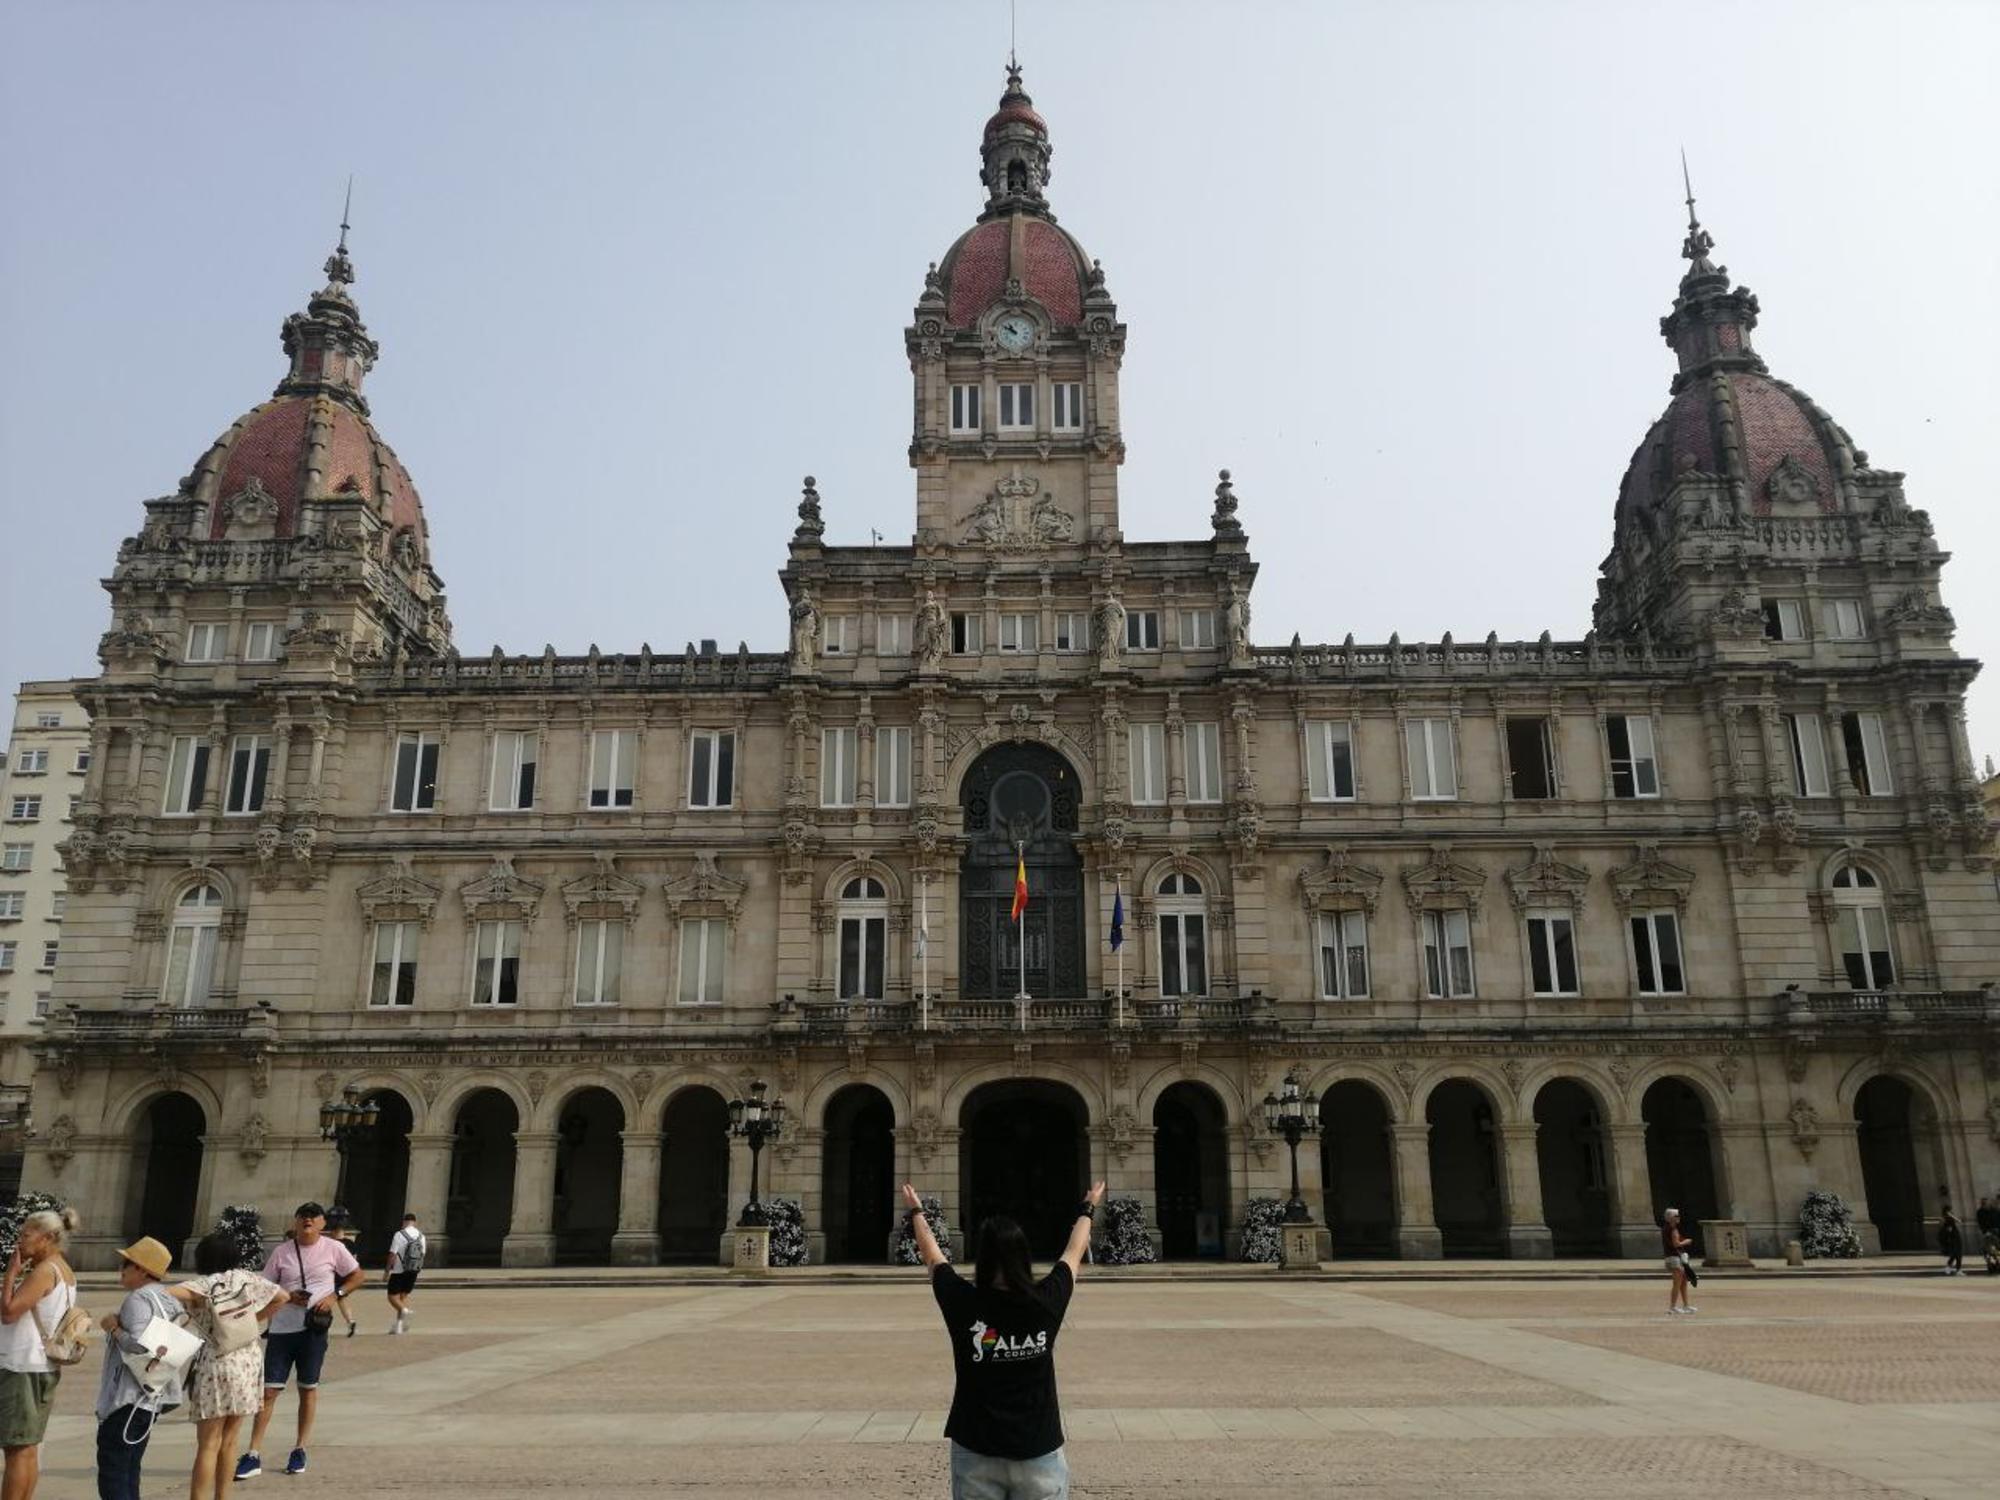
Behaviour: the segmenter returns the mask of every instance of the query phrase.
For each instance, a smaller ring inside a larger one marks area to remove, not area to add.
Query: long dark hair
[[[195,1248],[195,1268],[198,1274],[212,1275],[239,1268],[242,1263],[242,1251],[233,1234],[226,1229],[217,1228],[202,1239]]]
[[[1009,1216],[995,1215],[986,1219],[979,1228],[975,1276],[976,1286],[982,1290],[1001,1290],[1020,1295],[1029,1295],[1035,1286],[1027,1237],[1017,1222]]]

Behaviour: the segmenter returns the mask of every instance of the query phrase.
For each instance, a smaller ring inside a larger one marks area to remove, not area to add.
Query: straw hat
[[[118,1252],[120,1257],[144,1270],[156,1279],[164,1279],[170,1268],[172,1259],[171,1252],[159,1241],[151,1237],[143,1237]]]

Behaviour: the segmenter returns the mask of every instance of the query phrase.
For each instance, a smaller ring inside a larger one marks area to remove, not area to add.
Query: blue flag
[[[1122,900],[1122,888],[1114,887],[1114,898],[1109,937],[1109,946],[1114,952],[1120,949],[1124,940],[1124,910]]]

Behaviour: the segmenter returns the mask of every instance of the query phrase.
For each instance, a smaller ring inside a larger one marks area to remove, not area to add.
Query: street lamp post
[[[364,1096],[352,1085],[345,1087],[339,1099],[328,1099],[321,1107],[319,1114],[321,1137],[335,1145],[339,1163],[333,1197],[335,1203],[342,1201],[348,1148],[375,1128],[380,1116],[380,1105],[376,1099]]]
[[[1273,1134],[1281,1134],[1287,1142],[1290,1153],[1291,1179],[1290,1197],[1284,1211],[1284,1220],[1289,1223],[1310,1223],[1311,1217],[1301,1194],[1298,1164],[1298,1147],[1303,1138],[1319,1134],[1320,1125],[1318,1096],[1309,1091],[1302,1092],[1295,1074],[1287,1073],[1277,1094],[1268,1094],[1264,1101],[1266,1124]]]
[[[748,1097],[733,1100],[729,1103],[730,1133],[746,1140],[751,1151],[752,1163],[748,1201],[738,1220],[740,1227],[752,1227],[766,1225],[769,1219],[759,1200],[758,1185],[759,1157],[764,1144],[781,1133],[787,1108],[781,1097],[766,1102],[767,1083],[756,1079],[750,1086]]]

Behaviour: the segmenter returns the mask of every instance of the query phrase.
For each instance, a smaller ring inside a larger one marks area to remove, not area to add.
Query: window
[[[877,729],[875,740],[876,765],[875,770],[875,798],[877,806],[888,808],[909,807],[911,800],[911,757],[912,729],[907,726],[890,726]]]
[[[1860,640],[1865,636],[1862,606],[1858,599],[1832,599],[1826,601],[1823,618],[1824,633],[1829,640]]]
[[[1180,645],[1182,649],[1203,649],[1214,648],[1216,641],[1216,616],[1212,609],[1180,610]]]
[[[69,795],[66,799],[64,821],[70,821],[74,819],[81,800],[79,795]]]
[[[376,924],[369,999],[370,1007],[404,1008],[413,1006],[417,971],[417,951],[419,924],[412,922],[383,922]]]
[[[1864,867],[1847,862],[1836,871],[1832,879],[1840,957],[1847,981],[1853,989],[1878,990],[1893,986],[1896,972],[1891,957],[1888,926],[1880,889],[1874,874]]]
[[[1035,386],[1031,383],[1002,382],[998,388],[999,430],[1004,432],[1030,430],[1034,427]]]
[[[1220,759],[1220,724],[1212,722],[1189,723],[1186,730],[1187,780],[1187,799],[1192,803],[1219,803],[1222,799],[1222,783]]]
[[[877,618],[876,655],[886,657],[907,655],[910,650],[910,619],[905,615],[879,614]]]
[[[1532,987],[1535,995],[1574,995],[1580,992],[1572,916],[1560,913],[1538,913],[1528,916],[1527,927]]]
[[[733,805],[735,732],[722,730],[697,730],[692,734],[690,762],[689,807],[694,808],[726,808]]]
[[[1160,992],[1163,998],[1204,995],[1207,991],[1205,953],[1205,906],[1199,881],[1191,875],[1177,873],[1168,875],[1158,887],[1158,921],[1160,937]]]
[[[50,920],[61,921],[66,914],[66,908],[67,896],[65,892],[52,893],[50,905]]]
[[[10,973],[15,970],[18,945],[15,941],[0,942],[0,973]]]
[[[42,799],[39,795],[17,795],[11,800],[9,818],[14,821],[38,821],[41,815]]]
[[[1651,995],[1679,994],[1684,992],[1681,951],[1676,914],[1664,911],[1632,916],[1629,921],[1639,993]]]
[[[1074,431],[1082,428],[1082,388],[1079,382],[1057,382],[1052,385],[1053,420],[1052,429]]]
[[[61,728],[61,715],[59,711],[38,711],[35,720],[36,728]]]
[[[9,842],[0,846],[0,870],[16,872],[24,872],[31,869],[33,845],[25,842]]]
[[[1368,954],[1365,913],[1358,911],[1320,913],[1317,919],[1321,997],[1330,999],[1363,998],[1369,994]]]
[[[1129,611],[1126,616],[1126,649],[1152,651],[1160,649],[1160,627],[1159,616],[1156,611]]]
[[[210,748],[206,739],[185,735],[174,737],[170,745],[163,812],[172,815],[189,815],[201,811],[205,803],[208,763]]]
[[[578,925],[579,940],[574,995],[576,1006],[619,1004],[624,923],[616,919],[580,921]]]
[[[430,811],[435,806],[440,745],[438,735],[427,732],[401,734],[398,738],[392,793],[391,810],[401,812]]]
[[[637,746],[637,732],[633,730],[593,731],[591,745],[591,777],[588,795],[588,807],[595,809],[630,808],[634,802],[634,768]]]
[[[1451,722],[1447,719],[1423,718],[1408,720],[1406,726],[1408,768],[1413,800],[1454,800],[1458,794]]]
[[[1880,715],[1870,712],[1842,714],[1841,719],[1842,736],[1851,777],[1860,795],[1874,797],[1891,796],[1894,791],[1888,748]]]
[[[1650,716],[1641,715],[1613,715],[1606,718],[1606,733],[1613,797],[1621,799],[1656,798],[1660,791]]]
[[[950,430],[955,433],[978,433],[981,429],[981,387],[977,384],[959,384],[951,387],[951,405]]]
[[[252,662],[267,662],[277,659],[277,623],[269,621],[257,621],[247,624],[243,659]]]
[[[87,773],[91,765],[92,753],[89,748],[83,748],[76,751],[73,766],[73,773],[78,774]]]
[[[15,770],[21,774],[40,774],[47,772],[49,760],[49,751],[45,748],[24,749],[17,758]]]
[[[853,654],[858,644],[858,637],[852,617],[844,615],[823,617],[821,624],[821,650],[823,654],[834,655]]]
[[[476,923],[474,964],[471,1001],[475,1005],[513,1006],[517,1003],[522,923],[517,920],[487,920]]]
[[[32,1016],[35,1021],[45,1021],[50,1013],[53,998],[50,992],[43,991],[36,994],[34,998]]]
[[[953,612],[951,616],[952,650],[955,654],[976,654],[983,650],[983,616],[967,612]]]
[[[217,662],[223,659],[225,648],[226,624],[222,622],[191,623],[188,630],[184,660],[191,663]]]
[[[45,940],[42,946],[43,950],[39,970],[46,972],[52,971],[56,968],[59,956],[60,944],[58,940]]]
[[[1059,652],[1073,653],[1089,651],[1091,644],[1090,614],[1083,612],[1064,612],[1055,617],[1054,649]]]
[[[229,776],[224,812],[231,815],[244,815],[258,812],[263,808],[271,757],[271,739],[262,735],[238,735],[232,742]]]
[[[0,920],[19,920],[25,915],[25,893],[18,890],[0,892]]]
[[[685,920],[681,926],[680,978],[679,997],[681,1004],[721,1004],[723,999],[726,939],[726,923],[720,917]]]
[[[1350,724],[1344,722],[1310,721],[1307,725],[1307,794],[1310,801],[1337,801],[1354,800],[1356,793]]]
[[[181,894],[174,908],[161,999],[163,1004],[179,1007],[201,1007],[209,998],[221,919],[222,897],[218,888],[202,883]]]
[[[1505,722],[1511,795],[1518,800],[1546,800],[1556,796],[1554,760],[1547,719],[1542,717],[1510,717]]]
[[[535,802],[539,741],[538,731],[502,731],[495,735],[489,802],[490,809],[501,811],[533,809]]]
[[[1134,723],[1129,728],[1129,750],[1132,802],[1143,805],[1158,805],[1166,801],[1165,752],[1165,729],[1163,724]]]
[[[1791,754],[1794,790],[1800,796],[1823,797],[1830,794],[1828,764],[1822,724],[1818,714],[1788,714],[1783,716]]]
[[[886,892],[882,883],[871,877],[858,877],[845,883],[840,897],[838,999],[882,999],[885,995],[885,956],[887,915]]]
[[[1427,991],[1430,998],[1460,998],[1472,996],[1474,988],[1469,915],[1464,909],[1422,912],[1422,923]]]
[[[1031,613],[1003,613],[998,618],[998,649],[1002,652],[1035,652],[1038,648],[1038,616]]]
[[[1802,600],[1786,598],[1782,599],[1768,599],[1763,602],[1763,609],[1766,638],[1773,641],[1796,641],[1804,638],[1804,617]]]
[[[851,726],[823,729],[820,764],[821,776],[821,806],[831,808],[853,807],[856,799],[857,767],[857,730]]]

